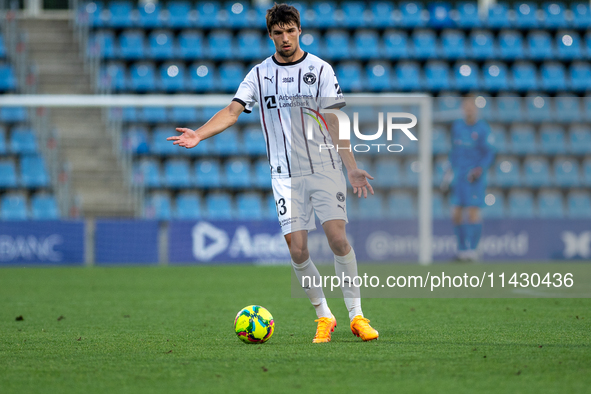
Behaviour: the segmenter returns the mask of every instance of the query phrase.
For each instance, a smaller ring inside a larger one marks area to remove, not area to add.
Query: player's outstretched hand
[[[373,196],[374,191],[368,180],[369,179],[375,179],[364,170],[359,169],[355,169],[348,172],[349,181],[352,185],[354,194],[358,194],[359,199],[363,193],[364,198],[367,198],[367,193],[368,189]]]
[[[174,141],[172,144],[187,148],[192,148],[198,145],[199,142],[201,141],[197,134],[195,130],[193,130],[186,128],[176,128],[176,131],[182,133],[181,135],[168,137],[167,140],[170,141]]]
[[[481,167],[476,167],[469,171],[467,178],[470,183],[471,183],[479,179],[483,172]]]

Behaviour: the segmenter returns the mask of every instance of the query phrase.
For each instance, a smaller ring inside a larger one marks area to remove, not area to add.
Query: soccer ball
[[[235,319],[234,326],[236,335],[243,341],[247,343],[264,343],[273,335],[274,329],[274,321],[272,316],[268,310],[258,305],[252,305],[246,307],[239,311]]]

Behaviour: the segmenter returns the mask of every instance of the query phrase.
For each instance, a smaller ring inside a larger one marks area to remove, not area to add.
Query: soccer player
[[[451,129],[452,147],[449,157],[454,179],[452,191],[452,202],[454,206],[452,213],[452,218],[458,246],[458,252],[457,259],[463,261],[470,260],[477,261],[479,256],[477,250],[482,230],[482,222],[480,210],[484,203],[486,184],[486,172],[494,159],[494,151],[489,142],[490,138],[490,127],[484,120],[478,119],[478,109],[476,105],[474,96],[468,95],[462,100],[462,108],[465,118],[454,121]],[[463,222],[465,210],[467,213],[467,223]]]
[[[308,232],[316,229],[314,213],[319,217],[333,253],[336,275],[352,278],[357,276],[357,264],[355,254],[346,237],[346,184],[342,170],[342,162],[346,166],[349,181],[358,197],[374,192],[367,179],[373,179],[366,171],[358,169],[352,152],[346,149],[348,141],[338,141],[338,120],[334,114],[323,114],[327,126],[323,130],[320,120],[314,127],[314,138],[310,139],[304,137],[305,121],[309,116],[316,116],[324,109],[338,109],[344,106],[345,102],[332,67],[326,62],[300,48],[299,39],[301,34],[300,15],[295,7],[284,4],[276,4],[265,14],[269,37],[273,40],[276,52],[251,70],[240,85],[231,103],[198,129],[176,128],[181,135],[169,137],[176,145],[188,148],[196,147],[200,141],[214,136],[234,124],[242,112],[250,113],[258,101],[262,128],[265,138],[272,179],[273,190],[280,225],[289,248],[295,273],[315,309],[318,318],[314,343],[329,342],[337,322],[328,306],[321,285],[321,277],[310,257],[307,245]],[[360,290],[344,280],[341,287],[349,314],[351,332],[365,341],[378,339],[378,332],[370,326],[361,309]],[[339,150],[321,149],[321,146],[338,145]],[[311,285],[304,287],[304,278],[311,278]]]

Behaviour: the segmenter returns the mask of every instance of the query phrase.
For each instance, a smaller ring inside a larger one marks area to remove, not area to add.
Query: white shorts
[[[338,219],[348,222],[346,208],[346,184],[344,175],[341,170],[320,172],[305,176],[289,178],[273,178],[272,183],[274,196],[277,208],[279,222],[284,235],[297,231],[304,230],[311,231],[316,229],[314,211],[322,224],[327,221]]]

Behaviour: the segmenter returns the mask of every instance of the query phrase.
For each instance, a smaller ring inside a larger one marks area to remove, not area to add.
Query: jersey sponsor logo
[[[316,81],[316,76],[314,73],[310,72],[307,73],[303,75],[303,82],[309,85],[313,85]]]
[[[294,77],[284,77],[282,81],[284,83],[293,83],[294,81]]]
[[[269,80],[272,84],[273,82],[274,76],[271,76],[270,78],[266,76],[264,76],[264,80]]]
[[[336,197],[339,202],[343,202],[345,201],[345,197],[344,193],[340,192],[339,191],[336,195]]]
[[[276,109],[277,107],[276,97],[273,95],[271,96],[265,96],[264,98],[264,102],[266,106],[267,109]]]

